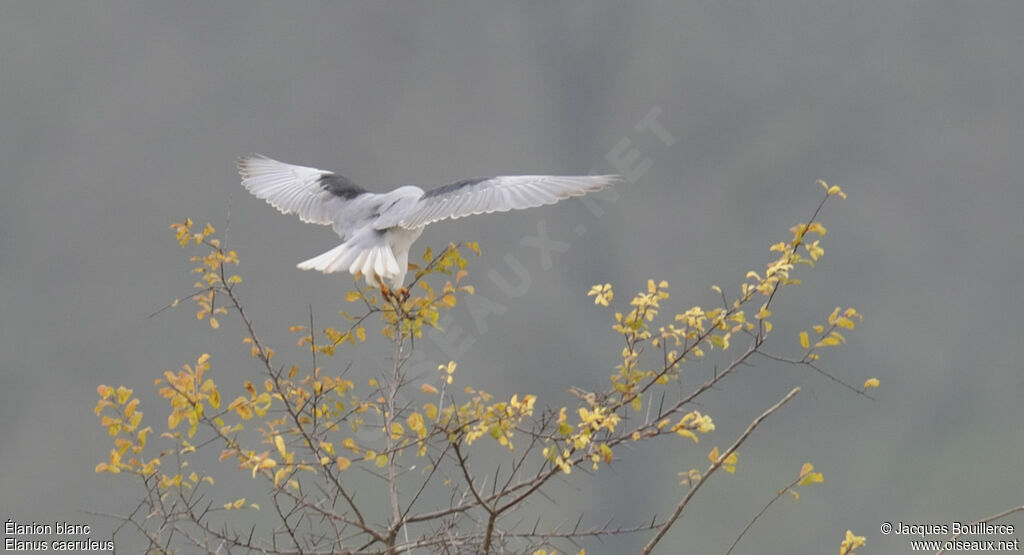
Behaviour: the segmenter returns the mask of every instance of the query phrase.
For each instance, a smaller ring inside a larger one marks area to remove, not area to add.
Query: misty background
[[[590,526],[612,515],[625,526],[668,513],[685,493],[676,473],[705,465],[708,449],[728,446],[756,416],[797,385],[804,390],[742,446],[737,474],[713,476],[661,546],[660,553],[722,553],[759,508],[811,460],[826,480],[773,507],[740,544],[735,553],[834,553],[847,528],[866,537],[868,553],[906,553],[907,538],[879,534],[882,521],[924,523],[968,522],[1024,502],[1022,271],[1024,267],[1024,4],[1016,1],[731,1],[514,3],[151,2],[5,2],[0,9],[0,507],[5,520],[88,523],[102,540],[116,523],[85,511],[125,512],[139,493],[124,476],[92,473],[112,444],[92,413],[98,383],[133,387],[157,433],[168,411],[151,382],[208,351],[225,398],[234,398],[242,380],[263,381],[231,316],[213,333],[189,304],[150,319],[149,314],[191,290],[189,252],[178,247],[168,226],[173,221],[211,222],[241,258],[239,291],[261,337],[285,360],[308,361],[287,327],[308,322],[310,304],[320,324],[338,324],[350,277],[297,271],[295,264],[338,244],[333,231],[282,215],[240,188],[233,161],[248,152],[336,171],[375,192],[410,183],[429,188],[477,175],[635,172],[614,201],[598,200],[600,217],[577,199],[539,209],[433,224],[412,249],[412,257],[462,239],[479,241],[483,254],[470,260],[468,283],[501,308],[481,325],[460,305],[446,327],[453,338],[417,342],[427,361],[446,362],[457,345],[458,381],[503,397],[534,392],[541,407],[570,403],[569,388],[602,389],[620,356],[609,313],[585,295],[591,284],[611,282],[620,306],[651,277],[671,282],[670,311],[715,304],[714,283],[734,293],[747,269],[761,269],[790,226],[809,217],[822,193],[816,178],[839,184],[850,196],[825,207],[825,257],[774,302],[776,350],[797,352],[797,332],[823,320],[835,305],[854,306],[866,316],[845,347],[824,352],[823,368],[854,385],[876,376],[882,385],[871,402],[804,368],[760,362],[731,376],[697,408],[714,416],[718,430],[699,444],[669,440],[592,478],[574,472],[560,487],[564,509],[585,508]],[[353,362],[358,384],[381,372],[388,352],[367,347],[343,350],[332,363]],[[650,534],[583,544],[589,553],[636,552]],[[528,239],[543,233],[560,244],[547,261]],[[223,503],[245,494],[224,485]],[[509,256],[529,274],[517,278]]]

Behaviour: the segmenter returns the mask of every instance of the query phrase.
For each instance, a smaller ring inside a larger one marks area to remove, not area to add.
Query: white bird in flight
[[[284,214],[296,213],[303,222],[332,226],[343,242],[337,247],[298,264],[298,268],[331,273],[344,271],[365,276],[368,283],[373,283],[375,276],[389,280],[394,288],[402,288],[408,268],[409,249],[428,224],[445,219],[552,204],[564,199],[600,190],[622,182],[619,175],[583,176],[551,176],[539,175],[505,176],[470,179],[426,191],[416,186],[403,186],[383,194],[371,193],[341,175],[329,171],[283,163],[261,155],[249,155],[239,159],[238,166],[243,186],[256,197],[265,200]]]

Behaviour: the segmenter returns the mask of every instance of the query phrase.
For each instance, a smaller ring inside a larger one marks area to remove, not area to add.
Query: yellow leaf
[[[351,465],[351,461],[345,457],[339,456],[336,462],[339,470],[342,471],[346,470]]]
[[[815,347],[832,346],[838,346],[839,344],[838,340],[831,338],[825,338],[817,343],[816,343]]]
[[[398,439],[403,436],[405,431],[404,427],[401,423],[397,422],[393,422],[391,425],[391,435],[392,439]]]
[[[738,457],[735,452],[732,453],[722,461],[722,468],[727,472],[731,474],[735,473],[736,465],[738,461]]]
[[[138,446],[140,449],[145,447],[147,439],[148,434],[152,431],[151,427],[146,427],[138,432]]]
[[[840,555],[848,555],[854,552],[859,547],[865,545],[865,537],[861,536],[855,536],[849,529],[846,532],[845,538],[841,544],[839,552]]]
[[[238,509],[245,505],[245,498],[240,498],[233,503],[232,506],[234,509]]]
[[[876,388],[880,386],[880,381],[876,378],[870,378],[864,382],[864,389],[871,388]]]
[[[699,438],[691,431],[685,428],[680,428],[676,430],[677,434],[683,437],[687,437],[691,439],[697,444],[699,442]]]
[[[128,439],[122,438],[117,438],[115,441],[115,446],[119,453],[123,455],[132,444]]]
[[[133,392],[133,390],[121,386],[117,388],[117,402],[122,405],[126,403],[131,396]]]
[[[820,472],[811,472],[799,480],[798,485],[801,486],[809,485],[815,483],[819,483],[823,482],[823,474]]]
[[[721,460],[718,448],[715,446],[708,456],[712,463],[720,463],[720,465],[727,473],[735,473],[735,467],[738,461],[738,457],[735,452]]]
[[[285,443],[281,435],[275,435],[274,439],[274,443],[280,454],[283,458],[287,455]]]
[[[252,475],[254,479],[256,474],[260,470],[273,468],[277,466],[276,461],[271,458],[267,457],[262,459],[254,466],[252,470]]]
[[[219,324],[218,320],[214,317],[211,316],[209,319],[209,324],[211,328],[215,329],[219,328]]]
[[[130,401],[125,407],[125,416],[130,418],[134,414],[137,407],[139,403],[139,399],[135,398]]]
[[[365,342],[366,340],[366,334],[365,329],[363,326],[359,326],[356,331],[356,335],[360,342]]]
[[[385,467],[388,463],[388,458],[386,454],[381,454],[376,456],[375,460],[375,464],[379,467]]]
[[[811,463],[807,462],[802,467],[799,474],[800,478],[805,476],[812,471],[813,471],[814,467]]]
[[[804,349],[808,349],[810,346],[808,333],[805,331],[801,331],[799,335],[800,344]]]
[[[112,395],[114,391],[110,386],[102,385],[97,386],[97,391],[101,398],[106,399]]]
[[[423,418],[418,412],[414,412],[408,416],[406,420],[409,427],[412,430],[422,437],[426,435],[426,431]]]
[[[425,383],[421,385],[421,391],[428,394],[435,394],[440,391],[435,387],[430,384]]]

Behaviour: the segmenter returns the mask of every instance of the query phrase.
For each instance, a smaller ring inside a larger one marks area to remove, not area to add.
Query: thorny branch
[[[420,549],[444,552],[524,551],[565,542],[627,534],[655,533],[642,551],[649,554],[677,522],[697,492],[768,416],[777,411],[800,391],[798,387],[756,418],[739,438],[706,469],[666,519],[649,518],[646,524],[584,527],[582,512],[569,529],[565,522],[543,527],[538,517],[531,530],[507,517],[539,497],[550,499],[544,489],[552,480],[586,464],[612,463],[612,447],[674,435],[692,414],[686,409],[757,355],[789,364],[807,365],[861,394],[865,393],[816,367],[809,354],[798,360],[765,351],[769,328],[759,315],[757,325],[743,330],[750,339],[749,346],[691,390],[674,397],[663,390],[660,403],[647,403],[646,413],[630,412],[668,381],[680,381],[682,364],[696,360],[730,319],[743,318],[742,308],[755,297],[752,291],[730,303],[722,292],[722,308],[714,323],[687,336],[680,350],[669,351],[667,335],[653,342],[660,362],[627,388],[594,393],[579,392],[581,417],[586,412],[593,421],[566,426],[565,413],[549,409],[536,416],[513,403],[488,404],[488,399],[462,405],[442,378],[435,415],[425,422],[421,437],[403,435],[403,420],[418,415],[419,409],[400,397],[410,385],[403,368],[414,349],[418,325],[429,311],[454,306],[456,289],[449,280],[442,295],[435,295],[426,279],[435,273],[454,274],[458,244],[427,259],[408,287],[428,291],[421,299],[406,289],[392,291],[383,284],[358,290],[364,313],[349,318],[348,339],[373,315],[382,315],[393,349],[390,371],[369,397],[334,413],[323,409],[330,401],[327,391],[312,387],[302,395],[296,395],[295,369],[274,366],[273,351],[260,340],[222,263],[216,270],[219,278],[183,299],[205,300],[212,315],[216,296],[228,301],[219,303],[237,314],[274,399],[274,418],[266,420],[265,443],[277,444],[283,458],[277,467],[263,468],[243,446],[243,437],[222,423],[232,408],[203,413],[203,402],[171,383],[175,393],[186,399],[209,435],[194,447],[180,440],[173,454],[182,468],[181,454],[218,444],[264,484],[277,525],[267,538],[257,534],[254,526],[241,533],[230,530],[228,521],[218,524],[211,518],[225,510],[200,491],[201,481],[192,489],[162,485],[158,474],[136,472],[146,492],[133,511],[125,515],[109,515],[122,521],[114,535],[130,527],[145,537],[149,552],[167,552],[184,543],[186,550],[292,553],[405,553]],[[371,495],[359,496],[360,484],[340,461],[335,469],[332,442],[341,424],[355,420],[370,406],[380,419],[362,426],[383,431],[383,450],[374,452],[379,472],[370,464],[360,467],[386,484],[386,502],[375,502]],[[482,426],[493,438],[525,437],[504,471],[500,466],[476,473],[469,451]],[[644,304],[634,312],[640,327],[625,332],[624,358],[638,361],[652,336],[641,333],[657,311]],[[310,306],[308,346],[312,353],[311,381],[319,378],[318,354],[326,344],[317,342],[312,310]],[[784,281],[770,282],[762,312],[771,305]],[[222,257],[226,254],[220,243],[203,236],[200,242]],[[804,238],[800,231],[787,252],[791,263]],[[804,229],[817,219],[830,191]],[[410,471],[420,464],[425,466],[417,478]],[[679,425],[667,426],[669,419],[682,417]],[[989,519],[1024,510],[1021,506]],[[285,448],[298,460],[285,460]],[[415,463],[407,451],[419,451]],[[459,263],[456,284],[464,273]],[[773,499],[750,524],[771,506]]]

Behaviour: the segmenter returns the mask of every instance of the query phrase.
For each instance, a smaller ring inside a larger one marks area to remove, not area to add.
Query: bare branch
[[[655,537],[646,544],[642,551],[643,554],[649,554],[680,516],[683,510],[696,493],[714,472],[718,470],[722,464],[752,433],[764,419],[778,410],[787,403],[801,390],[798,386],[791,391],[777,403],[768,409],[753,421],[742,435],[723,453],[709,467],[701,478],[690,490],[678,505],[673,513],[660,527]]]
[[[973,526],[984,523],[989,523],[993,521],[999,520],[1013,514],[1024,511],[1024,505],[1020,505],[992,515],[971,523],[967,526]],[[947,542],[944,542],[944,544],[963,536],[966,532],[961,532],[961,533],[951,536]],[[936,555],[941,555],[948,552],[944,547],[937,552]]]

